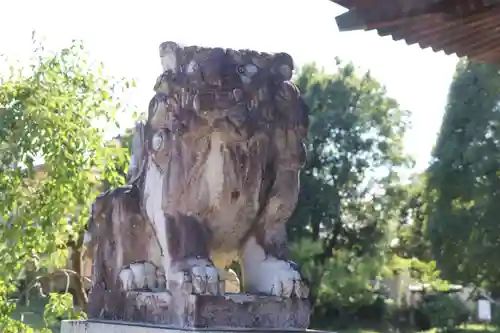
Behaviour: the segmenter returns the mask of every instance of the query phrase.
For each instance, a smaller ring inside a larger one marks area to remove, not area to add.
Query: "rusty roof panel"
[[[401,12],[397,13],[392,10],[377,18],[373,12],[369,17],[358,11],[358,7],[352,6],[353,12],[364,20],[365,24],[361,29],[368,30],[376,30],[380,36],[391,36],[395,40],[403,40],[410,44],[418,43],[421,48],[431,47],[435,51],[443,51],[447,54],[455,54],[468,57],[475,60],[485,62],[500,62],[500,6],[485,6],[484,0],[455,0],[446,2],[447,5],[454,4],[453,8],[442,8],[443,2],[439,3],[441,11],[430,10],[419,13],[411,9],[406,14]],[[352,0],[351,3],[362,2],[366,4],[368,0]],[[423,2],[436,4],[436,0],[420,0]],[[372,6],[382,1],[371,1]],[[398,0],[399,3],[413,0]],[[414,15],[407,16],[412,10]]]

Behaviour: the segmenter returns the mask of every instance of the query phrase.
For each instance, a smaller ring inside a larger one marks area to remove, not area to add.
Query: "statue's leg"
[[[210,231],[203,221],[194,216],[177,213],[175,216],[166,214],[165,217],[167,229],[167,239],[169,251],[169,255],[171,259],[170,266],[170,270],[167,276],[167,286],[169,290],[174,290],[179,289],[187,293],[199,294],[218,295],[224,292],[218,270],[210,259],[209,245],[210,237]]]
[[[93,259],[93,285],[100,284],[110,290],[117,288],[127,290],[142,289],[147,289],[151,290],[161,288],[165,277],[158,268],[161,262],[159,255],[159,249],[153,237],[153,231],[148,222],[141,212],[137,188],[129,186],[117,188],[98,197],[93,205],[91,218],[88,223],[84,241],[89,252],[87,255]]]
[[[144,208],[155,232],[155,239],[161,250],[162,263],[165,274],[166,288],[171,291],[181,290],[187,293],[202,294],[219,294],[219,276],[218,271],[209,259],[209,244],[210,234],[204,223],[195,217],[177,213],[169,214],[165,213],[164,200],[168,194],[163,185],[165,180],[163,172],[153,163],[148,163],[149,167],[146,171],[144,190]],[[146,284],[150,281],[161,279],[161,274],[151,269],[146,262],[139,262],[126,268],[120,275],[124,288],[140,284]],[[133,276],[134,284],[128,283]]]
[[[269,200],[256,231],[245,243],[242,250],[243,278],[245,288],[249,292],[288,297],[295,296],[301,298],[308,298],[308,288],[302,279],[297,265],[287,259],[286,232],[286,222],[293,212],[297,201],[298,193],[298,172],[293,170],[278,171]]]

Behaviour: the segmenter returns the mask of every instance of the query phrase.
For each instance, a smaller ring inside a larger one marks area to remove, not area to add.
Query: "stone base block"
[[[144,323],[174,328],[207,328],[286,329],[305,329],[309,326],[310,306],[308,300],[267,296],[259,296],[241,293],[222,296],[194,295],[185,295],[181,297],[174,297],[170,294],[165,292],[130,292],[121,294],[113,293],[105,293],[100,297],[101,305],[97,307],[89,301],[90,306],[87,311],[90,319]]]
[[[120,322],[89,320],[83,321],[67,320],[62,322],[61,329],[61,333],[186,333],[186,330],[173,328],[169,328],[155,325]],[[217,333],[243,332],[248,333],[327,333],[310,330],[277,330],[255,329],[233,329],[232,328],[215,330],[211,329],[191,329],[190,332]]]

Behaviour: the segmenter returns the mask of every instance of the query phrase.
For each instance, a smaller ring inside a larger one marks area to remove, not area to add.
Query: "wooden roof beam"
[[[336,22],[340,32],[352,31],[359,30],[366,30],[379,29],[392,26],[399,24],[406,23],[410,20],[417,19],[429,15],[429,13],[420,13],[392,19],[380,20],[375,20],[365,19],[356,9],[352,9],[336,17]]]
[[[466,0],[457,3],[457,0],[440,0],[433,2],[427,2],[418,7],[416,5],[410,6],[411,2],[407,0],[408,1],[404,7],[390,7],[394,11],[390,13],[384,12],[381,7],[374,6],[371,8],[358,8],[353,1],[350,5],[350,10],[336,17],[336,22],[340,31],[369,30],[382,28],[394,25],[400,23],[407,23],[408,19],[418,18],[426,14],[435,14],[439,13],[454,16],[458,15],[465,18],[483,11],[488,11],[500,4],[500,0]],[[381,6],[384,0],[379,0],[379,6]],[[338,3],[338,0],[331,0]]]
[[[352,9],[336,17],[335,19],[338,27],[341,32],[347,31],[362,30],[366,29],[366,24],[363,19],[358,13],[356,9]]]

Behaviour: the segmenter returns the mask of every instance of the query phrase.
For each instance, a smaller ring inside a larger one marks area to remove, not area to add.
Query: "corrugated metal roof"
[[[331,0],[351,10],[347,13],[339,16],[337,22],[341,31],[362,29],[367,30],[376,30],[380,36],[391,36],[395,40],[404,40],[409,44],[417,43],[423,48],[431,47],[435,51],[443,51],[447,54],[456,54],[460,56],[465,56],[478,61],[494,63],[500,63],[500,6],[497,0],[421,0],[417,2],[413,0],[398,0],[394,1],[380,0]]]

